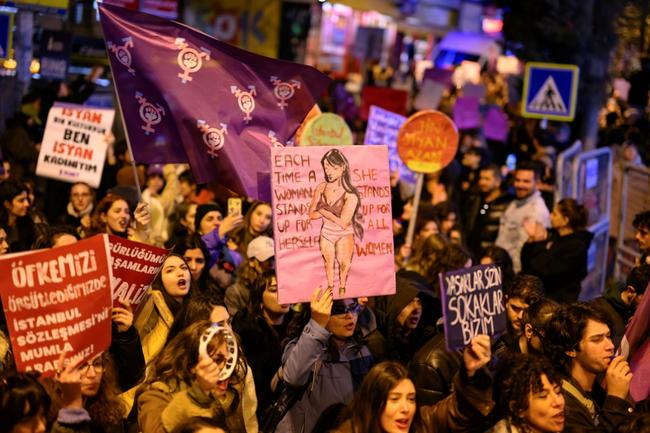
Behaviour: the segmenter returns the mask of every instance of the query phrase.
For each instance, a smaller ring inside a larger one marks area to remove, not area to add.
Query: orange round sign
[[[454,158],[458,148],[459,136],[458,131],[453,121],[447,116],[437,110],[425,110],[416,113],[407,119],[399,130],[397,141],[398,154],[406,166],[414,172],[423,173],[432,173],[440,170],[448,165]]]

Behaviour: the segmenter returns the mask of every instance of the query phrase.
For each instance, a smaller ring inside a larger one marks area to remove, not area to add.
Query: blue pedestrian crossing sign
[[[572,121],[575,116],[577,97],[579,68],[575,65],[530,62],[526,64],[522,102],[522,117],[537,118],[562,121]]]
[[[13,19],[14,15],[10,13],[6,12],[0,12],[0,61],[10,57],[11,53],[12,45],[13,23]]]

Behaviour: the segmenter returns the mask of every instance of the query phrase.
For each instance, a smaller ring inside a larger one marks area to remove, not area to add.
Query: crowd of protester
[[[59,247],[103,232],[170,250],[137,312],[125,301],[112,310],[112,340],[109,350],[87,362],[69,362],[62,352],[54,378],[40,379],[37,373],[16,373],[6,321],[0,320],[0,432],[180,433],[191,432],[269,433],[466,432],[515,433],[599,432],[604,433],[650,432],[647,401],[633,403],[628,395],[632,373],[626,359],[614,354],[650,280],[650,210],[638,214],[633,222],[641,257],[623,281],[611,285],[601,297],[588,300],[580,297],[592,235],[587,229],[588,208],[570,198],[553,203],[545,186],[550,183],[547,147],[560,149],[561,129],[543,129],[533,120],[512,126],[508,145],[519,160],[514,170],[505,168],[507,152],[483,141],[475,131],[465,132],[458,156],[447,169],[427,177],[417,213],[400,176],[391,176],[396,292],[392,296],[334,300],[333,288],[313,287],[310,303],[286,305],[278,303],[271,204],[244,198],[242,214],[223,212],[232,193],[215,186],[196,185],[188,165],[131,166],[126,144],[109,136],[109,153],[99,189],[83,183],[67,184],[35,176],[35,162],[43,131],[41,97],[30,93],[0,140],[4,157],[0,196],[0,254]],[[507,331],[498,336],[477,335],[463,351],[446,351],[438,274],[479,264],[498,264],[502,272]],[[625,126],[612,110],[602,131],[602,144],[622,147],[622,159],[639,162],[637,124]],[[405,237],[409,224],[416,224],[413,242]],[[132,180],[137,176],[142,186],[141,197]]]

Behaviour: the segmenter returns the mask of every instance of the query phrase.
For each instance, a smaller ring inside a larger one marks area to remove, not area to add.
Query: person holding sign
[[[124,431],[123,419],[126,415],[126,407],[119,398],[116,380],[116,375],[110,355],[105,352],[84,363],[77,359],[71,359],[65,364],[66,352],[63,352],[58,360],[56,375],[53,380],[46,380],[45,384],[53,398],[53,405],[60,406],[64,413],[59,411],[58,424],[65,429],[80,424],[91,431],[108,432],[118,433]]]
[[[398,363],[390,361],[381,363],[372,368],[360,386],[349,408],[349,419],[337,429],[335,433],[361,433],[370,432],[393,433],[413,433],[428,432],[435,433],[468,431],[485,421],[494,404],[490,398],[491,390],[489,376],[481,370],[491,361],[490,340],[488,335],[477,335],[463,351],[463,363],[460,371],[454,378],[454,392],[447,398],[433,405],[418,407],[416,399],[416,389],[408,374],[407,368]]]
[[[141,305],[135,326],[142,338],[143,354],[147,363],[151,361],[160,351],[163,347],[170,329],[187,296],[192,292],[196,292],[195,285],[191,277],[190,269],[182,257],[176,254],[171,254],[166,258],[151,285],[151,290],[149,296]]]
[[[322,157],[321,162],[325,175],[326,182],[321,183],[315,190],[310,206],[309,215],[311,219],[323,219],[323,224],[321,228],[319,245],[324,262],[327,280],[328,288],[334,289],[335,262],[339,268],[339,297],[344,297],[346,284],[352,261],[354,250],[354,236],[362,240],[364,231],[362,223],[363,218],[360,211],[361,201],[359,193],[351,181],[349,163],[345,156],[337,149],[331,149]]]
[[[312,431],[321,413],[332,404],[349,402],[352,398],[354,390],[361,382],[373,363],[373,359],[367,347],[355,337],[357,321],[361,306],[352,299],[334,301],[331,288],[324,289],[318,288],[313,292],[309,308],[303,308],[303,314],[295,316],[288,326],[288,338],[295,337],[286,345],[279,374],[281,379],[291,386],[305,388],[301,397],[278,424],[276,431],[289,433],[308,432]]]

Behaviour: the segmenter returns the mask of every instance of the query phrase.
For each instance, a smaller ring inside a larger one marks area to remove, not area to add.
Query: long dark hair
[[[176,316],[182,305],[188,302],[191,295],[197,292],[196,283],[192,280],[190,271],[190,289],[184,298],[182,304],[180,304],[171,297],[164,286],[162,279],[163,268],[166,261],[172,256],[180,258],[185,263],[186,263],[182,256],[173,252],[165,258],[158,273],[155,277],[151,285],[151,290],[157,290],[161,293],[168,307],[174,316]]]
[[[127,413],[127,408],[119,396],[120,393],[117,382],[117,372],[112,357],[108,352],[104,352],[101,356],[103,367],[102,376],[97,394],[85,400],[83,405],[89,414],[93,425],[101,427],[101,431],[110,432],[122,424],[123,419]],[[59,385],[51,379],[47,379],[43,382],[47,389],[51,390],[50,395],[54,397],[53,404],[56,414],[63,405],[62,399],[63,395]]]
[[[264,236],[273,237],[272,231],[273,225],[271,222],[265,232],[258,234],[253,234],[250,232],[251,220],[253,214],[258,207],[264,205],[272,208],[271,204],[267,202],[259,200],[255,200],[251,205],[244,217],[242,226],[234,230],[230,237],[238,246],[238,251],[244,259],[248,259],[247,252],[248,244],[254,239],[259,236]]]
[[[344,170],[341,177],[344,190],[348,193],[354,194],[357,198],[357,203],[352,220],[355,235],[361,240],[363,239],[364,230],[362,222],[363,218],[359,210],[361,206],[361,197],[356,187],[352,183],[350,176],[350,168],[349,163],[345,156],[337,149],[331,149],[324,154],[321,160],[321,164],[324,170],[325,161],[335,166],[343,166]],[[327,182],[330,181],[325,174]]]
[[[584,206],[580,204],[575,200],[570,198],[566,198],[559,201],[557,204],[559,210],[562,215],[567,218],[570,226],[574,230],[579,230],[586,227],[588,220],[588,212]]]
[[[190,325],[180,332],[177,336],[167,343],[160,353],[151,361],[150,366],[151,374],[146,377],[145,384],[149,384],[160,381],[177,388],[171,391],[177,391],[183,384],[188,387],[192,385],[194,378],[193,369],[198,363],[198,353],[201,337],[204,331],[212,325],[209,320],[201,320]],[[246,362],[240,349],[236,369],[230,378],[230,384],[243,383],[247,371]],[[217,333],[208,346],[208,354],[217,349],[225,340],[223,335]]]
[[[42,410],[43,416],[47,418],[51,403],[51,399],[47,392],[39,381],[36,373],[19,373],[6,370],[0,373],[0,432],[4,433],[8,433],[12,431],[15,425],[22,421],[26,418],[35,416]]]
[[[0,183],[0,222],[7,225],[9,220],[9,211],[5,209],[4,202],[7,201],[12,202],[13,199],[24,192],[29,194],[29,190],[26,184],[20,181],[13,179],[6,179]]]
[[[6,229],[7,236],[10,236],[10,228],[15,228],[20,235],[18,239],[13,241],[10,245],[10,249],[13,253],[30,249],[36,238],[36,225],[29,213],[22,217],[17,217],[13,227],[8,226],[10,218],[9,212],[3,204],[7,201],[11,203],[15,198],[24,192],[29,194],[29,190],[26,184],[20,181],[13,179],[7,179],[0,182],[0,222]],[[30,209],[34,205],[30,203]]]
[[[259,318],[263,316],[263,294],[270,285],[272,280],[275,276],[275,270],[269,269],[261,273],[253,282],[252,286],[249,287],[250,293],[250,299],[248,305],[248,309],[251,315],[256,318]]]
[[[406,267],[407,270],[411,270],[416,272],[429,280],[432,274],[436,279],[438,275],[431,271],[437,263],[440,256],[450,243],[446,237],[440,234],[432,234],[417,244],[413,255],[409,260]]]
[[[383,433],[380,421],[381,414],[385,408],[390,391],[396,387],[402,380],[410,380],[406,367],[396,361],[385,361],[376,365],[369,371],[356,393],[348,409],[348,415],[353,433]],[[414,433],[424,432],[419,412],[416,408],[409,432]]]
[[[223,297],[214,292],[209,292],[199,293],[195,292],[192,296],[188,296],[188,300],[184,303],[176,315],[173,322],[167,337],[167,343],[171,340],[190,324],[200,320],[209,320],[214,307],[219,306],[225,306]]]
[[[189,235],[175,238],[172,242],[168,244],[168,248],[171,248],[173,253],[184,256],[187,250],[199,249],[204,256],[205,264],[198,281],[200,288],[203,289],[202,285],[204,284],[206,279],[209,278],[209,271],[210,253],[200,235],[195,233]]]

